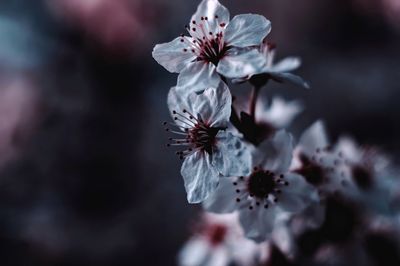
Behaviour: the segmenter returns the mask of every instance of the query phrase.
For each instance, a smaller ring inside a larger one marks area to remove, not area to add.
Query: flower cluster
[[[168,96],[168,107],[174,122],[164,122],[165,129],[172,134],[167,146],[176,148],[175,152],[183,161],[181,171],[189,203],[201,203],[205,211],[202,228],[188,243],[179,256],[181,265],[256,265],[262,262],[272,266],[275,260],[291,263],[295,258],[305,263],[322,263],[319,258],[329,259],[328,251],[339,248],[333,244],[345,238],[349,246],[364,240],[359,237],[360,231],[373,233],[377,219],[372,217],[397,217],[399,190],[396,185],[398,181],[390,167],[390,161],[377,150],[360,148],[354,141],[347,137],[340,138],[336,145],[330,144],[323,122],[317,121],[307,129],[297,141],[286,129],[294,118],[304,109],[299,101],[288,102],[277,96],[272,98],[272,103],[260,97],[260,90],[270,81],[291,83],[308,89],[310,84],[291,72],[300,66],[300,58],[290,57],[274,64],[275,46],[266,39],[271,29],[271,23],[264,16],[252,14],[236,15],[230,20],[229,11],[216,0],[203,0],[185,28],[189,35],[183,34],[170,42],[156,45],[153,51],[153,58],[169,72],[179,73],[176,86],[170,89]],[[234,83],[248,83],[252,88],[249,99],[243,100],[233,97],[229,86]]]

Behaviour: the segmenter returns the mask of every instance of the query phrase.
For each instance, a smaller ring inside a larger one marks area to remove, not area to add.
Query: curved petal
[[[228,78],[242,78],[246,76],[250,76],[254,74],[259,73],[264,64],[266,63],[265,58],[259,51],[255,49],[245,50],[237,50],[229,53],[219,61],[217,68],[217,72],[224,76]]]
[[[262,142],[253,155],[254,165],[259,165],[264,169],[269,170],[276,173],[286,173],[291,163],[293,150],[293,143],[292,136],[284,130],[281,130],[277,132],[272,140],[269,140]]]
[[[312,186],[307,183],[303,177],[297,174],[293,173],[286,173],[284,179],[290,184],[282,189],[282,193],[279,197],[279,206],[284,210],[290,212],[295,213],[299,212],[303,210],[311,204],[319,201],[318,195],[316,191]]]
[[[240,210],[239,215],[239,220],[243,228],[246,237],[251,239],[259,243],[265,240],[270,234],[273,230],[275,221],[276,214],[278,209],[274,207],[266,209],[261,208],[249,210],[248,208]]]
[[[275,64],[271,67],[269,69],[270,72],[289,72],[294,70],[301,66],[301,59],[298,57],[288,57]]]
[[[310,85],[300,77],[296,75],[290,73],[286,73],[270,72],[269,75],[274,79],[280,82],[284,82],[285,81],[293,83],[295,85],[308,89],[310,88]]]
[[[304,131],[299,140],[299,145],[301,149],[301,151],[305,153],[307,156],[311,157],[318,148],[322,149],[328,146],[329,144],[328,138],[326,132],[324,124],[321,120],[317,120],[319,121],[314,122],[309,128]]]
[[[195,14],[191,17],[190,26],[197,25],[202,23],[207,27],[208,31],[214,32],[220,27],[222,28],[221,24],[223,25],[228,23],[230,19],[230,15],[228,9],[222,5],[216,0],[203,0],[199,5]],[[202,16],[203,18],[207,17],[207,23],[203,23]],[[194,21],[197,24],[193,24]]]
[[[234,211],[238,208],[238,203],[237,205],[236,198],[241,195],[236,194],[235,188],[233,184],[234,180],[230,178],[221,177],[217,188],[214,193],[209,196],[203,203],[203,206],[207,211],[217,213],[230,213]]]
[[[172,87],[169,92],[168,95],[167,101],[168,107],[172,117],[174,118],[176,116],[173,111],[181,113],[185,109],[191,113],[194,112],[192,102],[190,98],[192,97],[196,97],[197,95],[193,92],[194,96],[190,95],[190,97],[186,96],[186,92],[187,93],[185,88],[177,87]],[[185,128],[187,127],[187,124],[179,120],[175,120],[175,123],[179,126]]]
[[[224,176],[228,177],[233,176],[244,176],[250,174],[251,162],[251,157],[249,149],[246,146],[238,137],[229,132],[221,131],[217,134],[216,147],[213,151],[212,158],[212,163],[215,168]]]
[[[185,266],[202,265],[207,259],[210,255],[210,253],[209,244],[204,240],[200,238],[193,238],[187,242],[181,250],[178,255],[179,265]]]
[[[194,115],[200,115],[204,122],[208,123],[211,127],[220,127],[225,128],[229,122],[230,117],[231,113],[231,109],[232,97],[228,88],[225,83],[221,82],[217,88],[211,88],[205,89],[204,93],[198,94],[192,94],[190,97],[190,102],[192,102],[193,106]]]
[[[181,72],[178,77],[177,86],[182,87],[186,87],[187,93],[196,92],[200,92],[207,88],[211,87],[216,88],[221,80],[219,75],[216,73],[214,65],[210,63],[206,63],[202,61],[198,61],[190,63],[186,68],[184,68]]]
[[[157,44],[154,48],[152,54],[153,58],[161,65],[170,72],[175,73],[179,73],[196,58],[194,54],[189,52],[184,52],[184,49],[187,48],[187,44],[185,42],[181,42],[182,38],[178,37],[173,40],[173,41],[166,43],[161,44]]]
[[[182,165],[181,171],[181,175],[183,176],[185,188],[186,188],[188,203],[199,203],[205,200],[208,196],[214,192],[217,187],[218,183],[219,175],[218,173],[211,164],[210,158],[206,153],[201,151],[198,151],[187,157],[186,157]]]
[[[270,21],[263,16],[254,14],[242,14],[234,17],[228,25],[225,30],[225,40],[230,46],[243,47],[253,46],[261,44],[264,38],[268,35],[271,30],[271,25]]]
[[[256,110],[255,114],[257,122],[263,122],[272,124],[276,128],[283,128],[289,126],[293,119],[304,109],[303,104],[299,101],[292,101],[288,102],[283,99],[279,97],[274,97],[272,100],[271,106],[268,108],[262,99],[260,101],[256,106]]]

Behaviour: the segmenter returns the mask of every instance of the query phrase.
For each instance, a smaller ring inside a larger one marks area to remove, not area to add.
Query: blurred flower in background
[[[143,47],[148,44],[148,40],[152,35],[152,29],[155,25],[155,4],[148,1],[112,0],[114,1],[102,0],[89,0],[85,1],[77,0],[49,0],[47,2],[52,12],[58,17],[73,26],[78,28],[90,38],[97,42],[106,49],[118,53],[139,54],[143,51]]]
[[[6,77],[0,75],[0,168],[9,160],[15,157],[26,142],[33,132],[39,121],[38,120],[40,116],[40,108],[38,94],[38,90],[33,80],[30,79],[21,75]]]

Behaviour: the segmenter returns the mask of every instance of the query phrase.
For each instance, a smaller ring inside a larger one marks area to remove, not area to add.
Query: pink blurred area
[[[400,29],[400,0],[353,0],[358,7],[360,7],[359,11],[372,15],[381,15],[385,17],[388,22],[399,29]]]
[[[129,0],[48,0],[47,3],[52,13],[59,18],[82,31],[92,40],[98,44],[103,48],[111,52],[122,53],[138,54],[142,52],[142,47],[144,47],[152,32],[154,10],[150,1],[138,0],[133,1]]]
[[[34,131],[38,121],[40,111],[40,107],[38,99],[38,91],[33,81],[28,77],[17,75],[5,78],[0,75],[0,168],[4,166],[18,155],[22,148]]]

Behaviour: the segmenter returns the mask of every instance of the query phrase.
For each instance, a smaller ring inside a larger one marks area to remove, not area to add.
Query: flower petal
[[[225,30],[225,40],[230,46],[243,47],[253,46],[261,44],[264,38],[268,35],[271,30],[271,25],[270,21],[263,16],[254,14],[242,14],[234,17],[228,25]]]
[[[293,143],[292,136],[284,130],[281,130],[277,132],[272,140],[268,140],[261,143],[253,155],[254,165],[259,165],[264,169],[277,173],[275,174],[286,173],[291,163],[293,150]]]
[[[196,25],[203,23],[204,20],[201,20],[202,16],[203,18],[207,17],[207,23],[204,24],[208,27],[208,31],[215,32],[218,27],[221,27],[220,24],[228,24],[230,19],[230,15],[228,9],[222,5],[216,0],[203,0],[199,5],[195,14],[191,17],[190,26],[194,26],[193,21],[195,21]]]
[[[181,172],[184,180],[184,184],[186,189],[188,202],[191,203],[199,203],[205,200],[208,196],[214,192],[217,187],[218,183],[219,175],[218,173],[211,164],[210,158],[206,152],[198,151],[187,157],[186,157],[182,165]]]
[[[308,89],[310,88],[310,85],[300,77],[296,75],[289,73],[284,73],[272,72],[268,74],[277,81],[282,82],[286,81],[289,82],[293,83],[295,85]]]
[[[256,73],[258,73],[265,63],[265,59],[263,55],[259,51],[255,49],[247,50],[242,49],[232,51],[222,58],[218,64],[217,68],[217,72],[224,76],[228,78],[242,78],[246,76],[250,76]]]
[[[282,193],[279,197],[279,205],[283,210],[294,213],[300,212],[310,205],[313,202],[318,202],[319,200],[318,195],[313,187],[307,183],[303,177],[297,174],[293,173],[287,173],[284,177],[285,181],[288,181],[289,185],[282,189]]]
[[[299,145],[301,149],[301,151],[311,158],[311,157],[318,148],[321,149],[326,147],[330,144],[329,143],[324,124],[321,120],[317,120],[319,121],[314,122],[309,128],[304,131],[299,140]]]
[[[207,211],[217,213],[230,213],[234,211],[238,208],[238,203],[237,205],[236,199],[239,195],[236,193],[232,178],[225,177],[221,177],[217,188],[214,193],[213,193],[203,202],[203,206]]]
[[[194,112],[193,106],[190,97],[186,96],[187,90],[186,92],[186,88],[178,87],[175,87],[171,88],[168,94],[167,102],[170,113],[173,118],[176,116],[173,112],[175,111],[180,113],[185,109],[190,113]],[[187,124],[179,120],[175,120],[175,122],[178,126],[183,127],[187,127]],[[192,93],[195,95],[191,96],[192,97],[196,97],[196,94]]]
[[[184,246],[181,250],[178,255],[179,265],[186,266],[198,265],[202,265],[207,259],[210,255],[210,251],[209,245],[204,239],[198,238],[193,238],[195,239],[190,239]]]
[[[275,221],[276,214],[278,211],[278,209],[273,207],[272,208],[264,209],[265,208],[251,209],[251,210],[247,208],[240,210],[239,215],[239,220],[243,228],[246,237],[252,239],[257,242],[261,242],[265,240],[270,234],[273,230]]]
[[[264,100],[260,98],[260,100],[256,106],[256,110],[255,114],[257,122],[264,122],[272,125],[276,128],[280,129],[288,126],[292,121],[304,108],[301,102],[297,101],[292,101],[288,102],[283,99],[279,97],[273,97],[271,105],[269,108],[264,104]]]
[[[211,87],[215,88],[218,87],[220,80],[220,76],[216,73],[214,64],[207,63],[200,61],[190,63],[187,67],[182,70],[178,77],[177,86],[181,87],[185,87],[188,93],[195,92],[199,92],[207,88]]]
[[[232,96],[231,95],[229,89],[224,82],[220,82],[218,87],[214,88],[209,88],[207,89],[203,88],[204,92],[200,94],[194,94],[190,95],[190,101],[193,105],[193,109],[194,115],[200,115],[204,122],[208,123],[211,127],[218,127],[225,128],[229,122],[231,111]]]
[[[193,61],[196,57],[194,54],[188,51],[184,53],[184,49],[187,48],[187,44],[185,42],[181,42],[182,37],[177,37],[173,41],[166,43],[161,44],[157,44],[154,48],[152,54],[153,57],[156,61],[170,72],[174,73],[178,73],[182,71],[185,67]]]
[[[215,168],[224,176],[228,177],[233,176],[244,176],[250,174],[251,161],[251,157],[249,149],[246,146],[238,137],[229,132],[224,131],[220,131],[217,135],[216,143],[217,142],[216,148],[213,150],[212,159],[212,163]]]
[[[270,72],[289,72],[294,70],[301,66],[301,59],[298,57],[288,57],[275,64],[271,67],[269,69]]]

